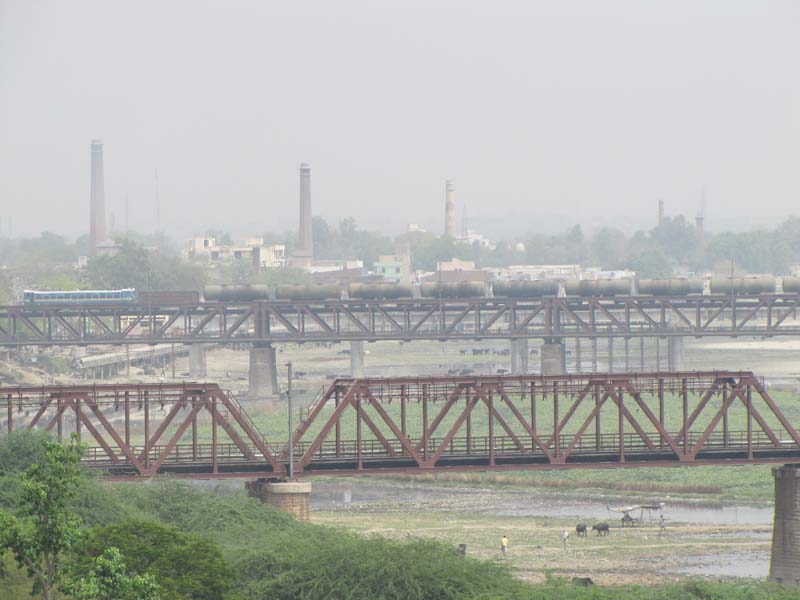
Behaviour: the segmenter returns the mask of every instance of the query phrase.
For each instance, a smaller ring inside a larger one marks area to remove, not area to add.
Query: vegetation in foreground
[[[104,484],[81,472],[76,462],[81,450],[77,444],[59,445],[40,435],[22,431],[0,440],[0,586],[6,598],[54,598],[138,600],[175,599],[402,598],[517,598],[521,599],[570,598],[690,599],[695,598],[796,598],[792,591],[758,582],[719,584],[697,581],[660,588],[580,588],[565,580],[551,577],[545,586],[530,586],[514,578],[504,565],[462,557],[452,547],[433,541],[413,539],[401,542],[375,537],[364,537],[339,529],[299,523],[242,493],[195,489],[173,481],[119,485]]]

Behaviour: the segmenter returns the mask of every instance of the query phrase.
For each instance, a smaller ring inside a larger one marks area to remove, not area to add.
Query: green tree
[[[153,575],[160,586],[160,595],[163,600],[221,600],[232,583],[232,571],[214,543],[202,537],[184,533],[176,528],[149,521],[136,519],[94,529],[78,548],[77,567],[78,572],[88,572],[93,562],[110,546],[120,549],[131,572]]]
[[[79,520],[68,508],[69,501],[75,496],[81,475],[79,463],[84,449],[74,436],[70,444],[62,444],[50,441],[45,441],[43,460],[30,466],[20,477],[22,491],[16,515],[6,511],[0,511],[0,549],[11,551],[20,568],[24,568],[33,580],[33,593],[41,593],[43,600],[50,600],[56,585],[61,578],[63,557],[77,539],[79,531]]]
[[[62,590],[76,600],[160,600],[159,587],[153,575],[132,575],[128,573],[121,554],[117,548],[112,547],[106,549],[101,555],[95,558],[93,568],[89,574],[63,586]]]
[[[90,286],[95,289],[112,289],[133,287],[139,290],[200,290],[205,282],[205,271],[201,265],[183,260],[178,256],[167,251],[154,252],[131,240],[122,240],[117,255],[96,257],[89,262],[87,277]]]

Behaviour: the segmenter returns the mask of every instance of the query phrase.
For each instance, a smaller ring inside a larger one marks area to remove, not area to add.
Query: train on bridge
[[[259,284],[211,285],[205,287],[201,296],[197,291],[138,291],[132,288],[113,290],[37,291],[25,289],[22,302],[27,305],[80,304],[117,304],[121,303],[193,305],[201,302],[310,301],[339,300],[398,300],[420,298],[426,299],[523,298],[567,297],[663,296],[677,297],[724,294],[768,295],[800,293],[800,277],[762,277],[727,278],[706,280],[698,278],[583,280],[545,280],[482,282],[424,282],[418,285],[387,283],[313,284],[303,285],[284,284],[273,286]]]

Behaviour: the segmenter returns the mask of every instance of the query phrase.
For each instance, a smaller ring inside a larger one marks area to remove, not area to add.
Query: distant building
[[[313,274],[333,272],[354,269],[363,269],[363,261],[359,260],[317,260],[310,263],[306,268],[309,272]]]
[[[251,255],[255,263],[258,267],[271,269],[284,267],[286,263],[286,253],[284,244],[262,245],[251,246]]]
[[[484,270],[468,269],[460,269],[456,270],[447,270],[432,272],[419,277],[419,281],[424,282],[451,283],[483,283],[490,280],[489,275]]]
[[[582,271],[581,265],[577,264],[566,264],[564,265],[512,265],[508,267],[492,267],[483,269],[489,274],[493,280],[500,281],[526,281],[548,279],[564,280],[569,279],[581,279]]]
[[[496,250],[496,244],[484,236],[472,230],[467,229],[466,233],[460,237],[456,239],[456,243],[464,244],[472,246],[476,244],[484,248],[491,250]]]
[[[187,241],[186,247],[186,253],[204,254],[208,254],[212,249],[216,247],[216,238],[212,236],[196,236]]]
[[[472,271],[476,269],[474,261],[470,261],[454,258],[448,261],[441,261],[437,262],[437,271]]]
[[[106,239],[106,240],[99,242],[95,245],[95,250],[96,256],[114,256],[118,254],[120,250],[120,247],[117,243],[110,239]]]
[[[425,233],[428,231],[425,229],[420,225],[415,223],[408,224],[407,231],[409,233]]]
[[[218,245],[214,236],[196,236],[187,241],[184,251],[184,255],[202,258],[214,262],[229,261],[247,259],[251,260],[256,268],[283,268],[286,263],[285,244],[263,244],[263,238],[254,237],[248,238],[243,246]]]
[[[412,274],[410,261],[407,255],[403,254],[394,254],[392,255],[385,255],[379,256],[377,261],[373,265],[373,271],[375,274],[383,277],[385,281],[396,283],[410,283]]]
[[[589,267],[584,269],[581,278],[585,280],[600,280],[623,279],[633,279],[636,275],[635,271],[627,270],[629,269],[617,270],[603,270],[599,267]]]

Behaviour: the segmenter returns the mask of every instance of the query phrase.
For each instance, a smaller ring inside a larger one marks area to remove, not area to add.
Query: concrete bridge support
[[[206,349],[204,344],[193,344],[190,346],[189,359],[189,375],[193,378],[201,378],[206,376]]]
[[[312,486],[310,482],[287,481],[283,482],[271,482],[264,479],[259,480],[246,482],[245,486],[248,494],[270,504],[279,510],[290,514],[295,517],[298,521],[305,522],[309,521],[310,497]]]
[[[679,371],[683,369],[684,361],[684,338],[679,336],[674,336],[669,338],[668,339],[668,370],[673,371]]]
[[[517,375],[527,374],[528,370],[529,347],[528,346],[528,338],[515,338],[510,340],[511,369],[511,373]]]
[[[560,342],[547,341],[542,345],[541,352],[541,375],[562,375],[566,374],[566,353],[564,344]]]
[[[350,373],[352,378],[363,378],[364,376],[365,360],[364,341],[350,341]]]
[[[800,465],[785,465],[781,467],[772,468],[775,486],[774,525],[773,531],[769,580],[788,585],[800,585]]]
[[[277,378],[277,370],[275,349],[269,344],[254,344],[250,351],[249,378],[248,398],[253,399],[273,399],[278,397],[279,393]]]

